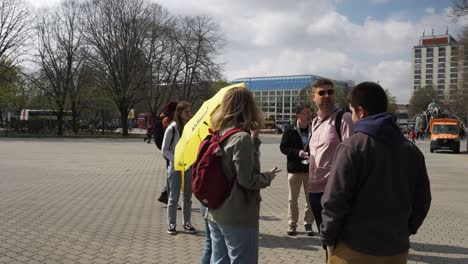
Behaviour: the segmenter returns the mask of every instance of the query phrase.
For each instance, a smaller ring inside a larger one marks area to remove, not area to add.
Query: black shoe
[[[197,232],[195,228],[189,223],[185,223],[187,224],[184,224],[184,231],[187,233],[192,234],[196,234]]]
[[[314,236],[314,232],[312,230],[312,224],[306,224],[304,225],[306,233],[308,236]]]
[[[289,225],[289,229],[287,231],[287,235],[293,236],[297,234],[296,231],[296,225]]]
[[[168,198],[165,196],[161,195],[157,200],[162,203],[163,203],[167,205],[168,201]]]
[[[174,224],[170,224],[168,228],[167,233],[170,235],[176,235],[177,233],[176,229],[176,225]]]
[[[177,210],[182,210],[181,206],[179,205],[177,205]]]

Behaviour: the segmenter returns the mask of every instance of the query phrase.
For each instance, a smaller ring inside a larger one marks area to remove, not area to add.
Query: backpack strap
[[[245,130],[243,130],[239,128],[233,128],[228,130],[221,136],[221,138],[219,140],[220,143],[227,138],[233,134],[244,131]]]
[[[337,113],[335,117],[335,129],[337,134],[340,141],[341,143],[342,139],[341,128],[342,119],[344,112],[341,108]]]

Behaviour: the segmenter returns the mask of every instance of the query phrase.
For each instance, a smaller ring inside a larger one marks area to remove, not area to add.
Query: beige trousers
[[[304,173],[288,173],[289,198],[288,213],[288,221],[289,225],[295,225],[297,226],[299,214],[298,201],[299,196],[301,188],[303,189],[306,203],[305,202],[304,217],[304,224],[313,224],[314,220],[313,214],[309,203],[308,194],[308,173],[306,172]]]
[[[333,253],[328,252],[328,260],[327,264],[406,264],[408,256],[408,251],[402,253],[398,255],[392,256],[376,256],[364,254],[356,251],[350,248],[349,246],[342,242],[338,242],[338,243]]]

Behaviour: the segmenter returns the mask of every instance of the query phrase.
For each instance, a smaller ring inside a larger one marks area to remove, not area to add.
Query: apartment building
[[[462,89],[463,81],[463,63],[458,58],[461,47],[453,37],[447,31],[445,35],[440,35],[422,36],[419,41],[419,45],[413,47],[412,54],[412,93],[425,86],[432,86],[437,92],[438,100],[448,100],[457,95],[458,91]]]

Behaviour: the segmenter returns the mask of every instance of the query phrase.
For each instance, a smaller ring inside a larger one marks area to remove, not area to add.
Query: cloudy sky
[[[224,63],[224,77],[229,80],[244,77],[313,74],[338,80],[352,80],[358,83],[362,81],[379,81],[384,88],[388,88],[400,103],[408,103],[410,95],[411,53],[412,47],[417,44],[424,31],[429,36],[433,29],[435,35],[445,34],[447,28],[454,37],[458,36],[461,26],[468,21],[453,21],[449,16],[452,1],[447,0],[265,0],[158,0],[157,2],[176,15],[211,15],[220,26],[227,43],[218,59]],[[57,4],[60,0],[27,0],[36,7],[51,6]]]

